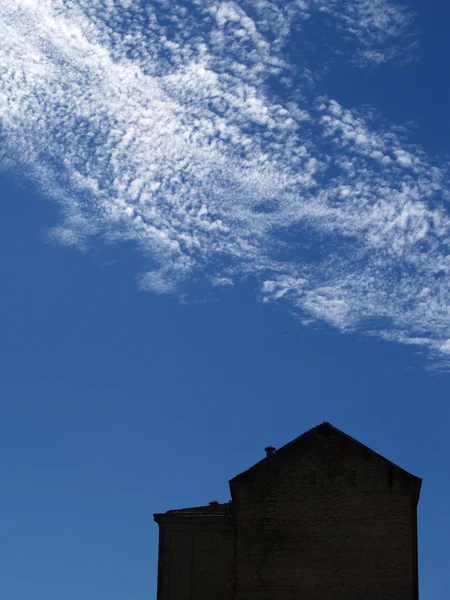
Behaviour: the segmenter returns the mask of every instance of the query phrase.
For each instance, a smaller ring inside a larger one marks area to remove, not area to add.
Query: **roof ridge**
[[[299,442],[299,440],[314,431],[326,426],[355,443],[369,452],[387,462],[400,471],[422,483],[422,479],[407,471],[392,461],[358,440],[350,435],[341,430],[328,421],[324,421],[310,428],[292,440],[280,447],[274,454],[267,456],[229,480],[229,483],[236,481],[247,474],[263,462],[267,460],[274,459],[280,452],[284,452],[288,448]]]

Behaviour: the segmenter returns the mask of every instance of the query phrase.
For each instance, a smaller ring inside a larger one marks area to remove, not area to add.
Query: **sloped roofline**
[[[167,510],[165,513],[153,513],[154,521],[159,522],[168,518],[172,519],[178,517],[195,519],[199,517],[224,517],[232,515],[232,505],[231,500],[226,503],[218,503],[214,505],[210,505]]]
[[[401,472],[417,482],[418,486],[418,495],[419,495],[422,482],[422,479],[410,473],[388,459],[339,429],[328,422],[324,421],[318,425],[311,428],[293,440],[283,446],[271,455],[260,460],[247,470],[242,472],[228,481],[230,485],[246,479],[250,473],[256,471],[260,464],[268,460],[273,460],[275,457],[285,453],[302,439],[309,435],[314,431],[330,429],[335,432],[355,443],[371,454],[383,460],[397,470]]]

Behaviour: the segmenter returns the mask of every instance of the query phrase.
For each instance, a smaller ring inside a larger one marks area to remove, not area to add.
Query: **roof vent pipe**
[[[267,457],[272,456],[274,453],[276,449],[274,446],[269,446],[265,448],[266,456]]]
[[[209,505],[212,506],[217,506],[219,504],[217,500],[213,500],[209,502]]]

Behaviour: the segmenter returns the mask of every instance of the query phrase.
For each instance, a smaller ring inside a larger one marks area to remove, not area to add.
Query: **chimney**
[[[274,446],[269,446],[265,448],[266,454],[266,458],[273,455],[276,449]]]
[[[217,506],[219,504],[217,500],[213,500],[209,502],[209,505],[212,506]]]

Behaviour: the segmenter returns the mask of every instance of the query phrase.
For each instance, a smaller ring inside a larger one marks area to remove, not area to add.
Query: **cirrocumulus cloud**
[[[450,221],[443,203],[448,196],[445,167],[416,147],[406,144],[395,131],[376,127],[372,119],[315,92],[313,39],[312,22],[329,29],[351,49],[352,61],[360,67],[413,58],[412,14],[386,0],[243,0],[232,2],[197,0],[186,2],[123,0],[4,0],[0,5],[0,134],[7,163],[23,171],[49,196],[61,202],[62,220],[51,232],[55,241],[81,248],[93,238],[115,241],[131,240],[149,259],[149,270],[140,276],[141,286],[158,293],[176,293],[199,274],[217,288],[248,276],[257,277],[263,301],[288,302],[307,321],[323,320],[342,331],[356,330],[428,349],[442,355],[450,354],[450,251],[448,245]],[[304,53],[304,66],[291,58],[296,43],[296,54]],[[346,57],[337,51],[334,59]]]

